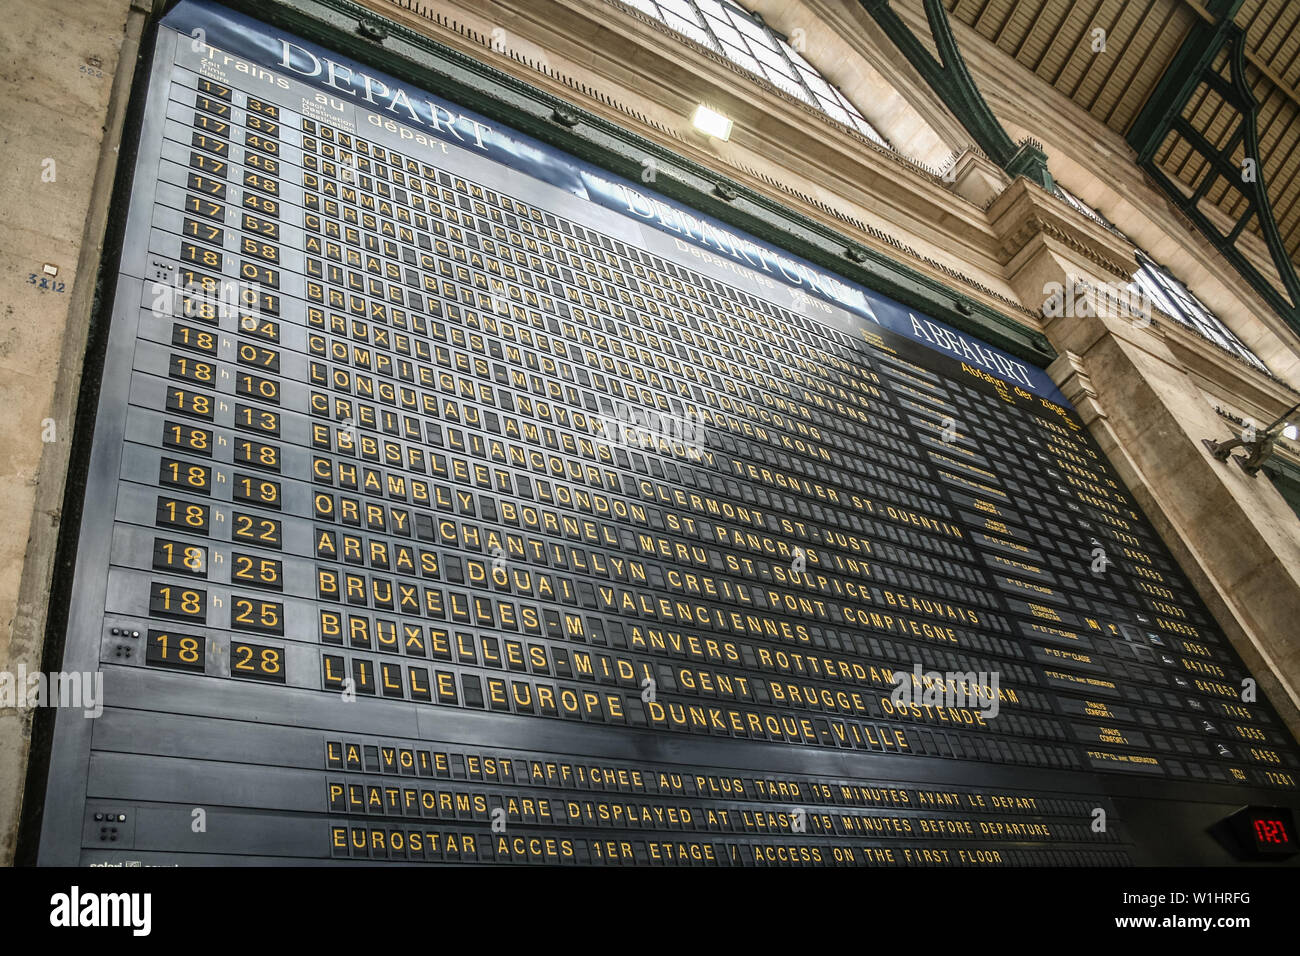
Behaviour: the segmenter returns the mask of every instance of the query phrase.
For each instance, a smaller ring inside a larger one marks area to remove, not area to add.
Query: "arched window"
[[[835,121],[866,136],[883,147],[889,145],[853,105],[792,47],[785,37],[775,32],[760,19],[726,0],[621,0],[626,4],[654,17],[671,29],[726,57],[732,62],[821,111]]]

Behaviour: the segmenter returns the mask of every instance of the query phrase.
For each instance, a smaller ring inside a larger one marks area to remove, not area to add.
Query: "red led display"
[[[1267,847],[1273,847],[1290,846],[1292,841],[1286,824],[1283,820],[1276,818],[1256,818],[1253,823],[1256,846]]]
[[[1240,809],[1223,821],[1236,834],[1236,853],[1247,858],[1265,858],[1280,859],[1295,855],[1297,851],[1294,829],[1294,814],[1290,808],[1273,806],[1248,806]]]

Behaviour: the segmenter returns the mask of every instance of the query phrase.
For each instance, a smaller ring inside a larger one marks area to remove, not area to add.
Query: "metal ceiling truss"
[[[1198,20],[1128,133],[1127,141],[1137,152],[1138,164],[1267,302],[1295,331],[1300,332],[1300,280],[1288,255],[1269,202],[1259,146],[1258,106],[1246,78],[1246,33],[1232,21],[1243,0],[1218,0],[1207,5],[1212,21]],[[1227,139],[1216,145],[1184,115],[1190,100],[1205,86],[1237,113],[1234,131]],[[1176,135],[1206,163],[1206,171],[1189,195],[1157,164],[1156,154],[1172,133]],[[1226,182],[1245,202],[1244,210],[1226,233],[1200,209],[1200,200],[1220,181]],[[1239,236],[1254,218],[1284,287],[1280,291],[1237,246]],[[1229,74],[1226,78],[1215,65],[1225,60]],[[1236,158],[1239,147],[1244,158],[1252,163],[1249,168]]]

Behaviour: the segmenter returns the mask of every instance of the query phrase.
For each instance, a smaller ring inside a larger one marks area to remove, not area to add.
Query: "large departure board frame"
[[[1241,698],[1246,670],[1043,369],[807,261],[430,93],[287,32],[199,0],[182,0],[161,22],[150,69],[85,491],[62,671],[104,673],[103,715],[57,714],[37,859],[43,864],[392,863],[985,866],[1225,861],[1209,827],[1243,804],[1296,807],[1297,745],[1266,701]]]

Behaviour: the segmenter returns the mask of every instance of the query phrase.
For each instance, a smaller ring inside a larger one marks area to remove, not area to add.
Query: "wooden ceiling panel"
[[[1150,7],[1151,0],[1134,0],[1130,2],[1115,2],[1109,0],[1099,19],[1105,18],[1105,22],[1097,24],[1105,33],[1105,51],[1092,53],[1090,44],[1091,62],[1081,81],[1068,95],[1103,120],[1111,105],[1111,100],[1106,91],[1108,87],[1113,88],[1112,80],[1117,71],[1129,72],[1135,64],[1140,66],[1140,59],[1130,47],[1129,42]]]
[[[1141,66],[1141,54],[1132,45],[1135,36],[1158,0],[1136,0],[1124,4],[1114,26],[1106,32],[1106,51],[1096,55],[1096,71],[1091,71],[1094,82],[1090,98],[1082,104],[1095,116],[1104,119],[1110,111],[1124,84],[1121,76],[1128,75]],[[1081,90],[1080,95],[1088,95],[1087,90]]]
[[[1163,75],[1181,44],[1181,36],[1187,28],[1178,29],[1177,23],[1180,16],[1187,16],[1180,8],[1163,4],[1153,4],[1151,13],[1135,36],[1131,47],[1136,51],[1142,49],[1137,67],[1128,77],[1116,106],[1104,120],[1114,129],[1127,129],[1148,98],[1152,74]]]
[[[1285,96],[1272,92],[1263,99],[1258,108],[1257,117],[1259,144],[1264,166],[1266,170],[1271,166],[1277,146],[1285,132],[1284,126],[1289,114],[1293,112],[1294,104]]]
[[[1042,77],[1059,73],[1069,55],[1082,39],[1087,27],[1088,5],[1084,0],[1071,0],[1056,27],[1046,38],[1033,62],[1022,59],[1026,66]]]
[[[1000,28],[1010,17],[1019,0],[988,0],[971,23],[987,40],[994,41]]]
[[[1057,36],[1068,13],[1069,4],[1060,0],[1046,0],[1016,48],[1013,54],[1018,61],[1032,70],[1042,58],[1048,47]]]
[[[1049,80],[1058,89],[1073,99],[1085,81],[1088,74],[1097,67],[1098,55],[1092,48],[1093,30],[1099,29],[1109,36],[1122,10],[1111,0],[1099,0],[1091,15],[1087,34],[1077,50],[1071,57],[1067,68],[1060,77],[1053,77]]]
[[[1279,5],[1278,15],[1272,26],[1258,37],[1258,45],[1255,49],[1256,54],[1269,66],[1276,69],[1278,60],[1285,55],[1284,51],[1295,41],[1295,28],[1300,17],[1300,4],[1291,3]]]
[[[1045,4],[1036,0],[1024,0],[1015,4],[993,39],[1000,49],[1014,57],[1017,50],[1030,30],[1034,27]]]
[[[1267,4],[1267,0],[1243,0],[1242,6],[1237,19],[1244,26],[1249,23],[1253,25]]]
[[[1098,16],[1106,0],[1090,0],[1086,3],[1081,0],[1072,15],[1078,24],[1078,30],[1067,41],[1063,30],[1057,50],[1060,60],[1060,67],[1054,67],[1050,61],[1040,64],[1035,71],[1040,75],[1046,77],[1053,86],[1062,90],[1072,87],[1082,73],[1084,62],[1093,55],[1091,51],[1092,30],[1099,25]]]
[[[1217,147],[1224,147],[1231,134],[1240,128],[1241,118],[1238,110],[1228,104],[1215,93],[1211,92],[1188,118],[1194,128],[1202,132],[1206,139]]]
[[[1183,179],[1183,167],[1189,162],[1193,154],[1191,147],[1183,138],[1175,135],[1167,138],[1165,143],[1156,154],[1156,160],[1158,164],[1176,178]]]
[[[984,5],[985,0],[957,0],[956,4],[949,0],[945,0],[944,6],[952,17],[961,22],[968,22],[969,17],[977,14]]]

